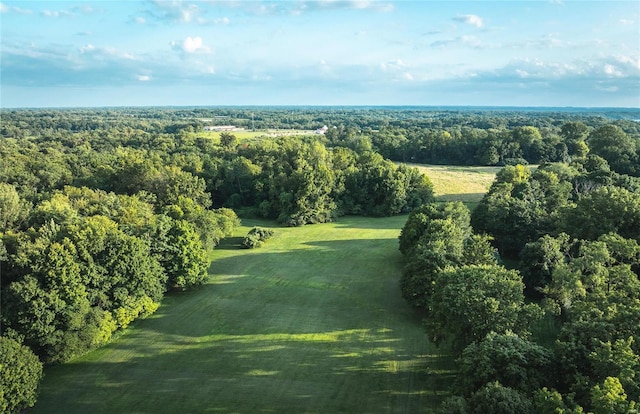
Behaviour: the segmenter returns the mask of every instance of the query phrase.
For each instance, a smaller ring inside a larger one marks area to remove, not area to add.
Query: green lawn
[[[407,216],[380,219],[345,217],[335,223],[292,228],[275,228],[276,234],[262,248],[250,251],[237,249],[241,238],[254,224],[270,227],[271,223],[246,220],[234,238],[226,240],[214,253],[210,283],[200,288],[167,296],[156,315],[134,324],[118,338],[106,346],[68,364],[47,369],[35,413],[399,413],[430,412],[446,394],[452,375],[453,363],[427,340],[419,319],[401,297],[398,284],[403,261],[397,247],[397,236]]]

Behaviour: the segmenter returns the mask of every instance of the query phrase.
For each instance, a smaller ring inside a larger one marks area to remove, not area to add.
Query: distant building
[[[218,126],[204,126],[203,129],[205,131],[213,131],[217,132],[230,131],[236,131],[240,129],[233,125],[220,125]]]
[[[328,129],[328,127],[326,125],[321,128],[317,129],[315,132],[316,134],[320,134],[322,135],[326,133]]]

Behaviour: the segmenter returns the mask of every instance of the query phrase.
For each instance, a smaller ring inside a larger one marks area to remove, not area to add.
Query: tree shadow
[[[440,195],[435,197],[435,202],[448,202],[459,201],[465,203],[476,203],[480,202],[486,193],[483,192],[479,193],[468,193],[446,194]]]
[[[217,250],[233,250],[242,249],[242,243],[245,237],[241,236],[236,237],[227,237],[221,240],[219,244],[214,248]]]
[[[391,230],[394,229],[400,230],[404,225],[409,214],[402,214],[390,217],[376,217],[354,216],[351,215],[347,216],[343,216],[336,219],[336,224],[338,228],[369,229],[378,229],[382,230],[387,229]]]

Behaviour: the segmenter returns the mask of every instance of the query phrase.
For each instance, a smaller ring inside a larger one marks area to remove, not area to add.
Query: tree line
[[[573,413],[636,413],[640,397],[640,183],[637,178],[615,172],[601,156],[589,155],[569,163],[547,163],[534,170],[522,165],[504,167],[481,202],[471,213],[460,203],[428,204],[413,211],[402,230],[398,244],[406,260],[401,282],[403,296],[423,315],[427,331],[435,344],[442,344],[457,357],[460,370],[454,388],[455,396],[445,400],[441,408],[442,413],[531,413],[544,412]]]

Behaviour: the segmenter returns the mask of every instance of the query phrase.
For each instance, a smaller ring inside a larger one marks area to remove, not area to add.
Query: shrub
[[[242,243],[242,247],[247,248],[256,248],[260,247],[263,243],[265,241],[272,237],[274,232],[270,229],[259,227],[253,227],[248,233],[245,237]]]
[[[28,347],[24,346],[12,339],[5,337],[0,337],[0,378],[0,412],[7,413],[17,413],[24,409],[31,407],[35,404],[37,397],[37,391],[38,385],[43,375],[43,369],[42,364],[38,358]]]

